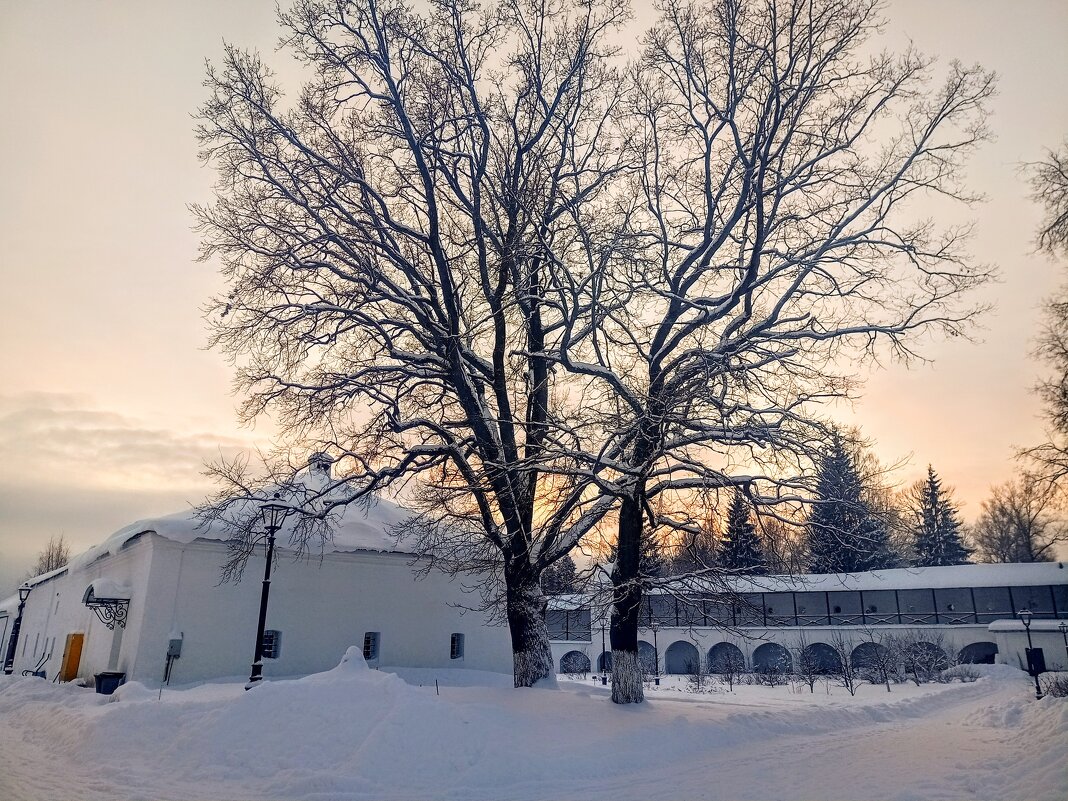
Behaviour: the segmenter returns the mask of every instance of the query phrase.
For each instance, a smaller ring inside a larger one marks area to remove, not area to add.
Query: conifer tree
[[[728,512],[725,540],[718,555],[718,561],[721,566],[730,570],[746,573],[767,573],[767,562],[755,528],[750,518],[750,507],[741,491],[735,491]]]
[[[964,564],[969,561],[970,550],[963,543],[959,514],[950,497],[949,492],[943,489],[939,477],[929,464],[927,479],[919,484],[913,491],[913,511],[916,518],[914,527],[916,566],[940,566]]]
[[[858,572],[895,566],[896,560],[890,549],[885,525],[875,514],[863,497],[863,484],[854,459],[840,435],[835,433],[829,448],[820,463],[817,484],[817,500],[809,517],[808,528],[810,560],[810,570],[814,573]]]
[[[545,593],[555,595],[576,592],[576,577],[577,569],[575,563],[570,554],[566,554],[543,571],[541,579],[542,588]]]

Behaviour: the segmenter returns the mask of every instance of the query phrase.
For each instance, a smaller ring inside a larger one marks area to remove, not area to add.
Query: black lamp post
[[[271,578],[271,573],[276,533],[280,529],[285,518],[290,512],[289,508],[278,502],[279,494],[275,493],[273,502],[265,504],[261,507],[262,520],[266,530],[267,546],[265,570],[262,586],[254,659],[249,680],[245,686],[246,691],[262,681],[263,642]]]
[[[654,651],[655,673],[654,680],[657,687],[660,683],[659,664],[659,656],[657,635],[659,627],[658,623],[654,621],[651,624],[651,628],[654,638]]]
[[[606,641],[605,637],[606,633],[606,622],[602,616],[601,628],[602,630],[602,653],[600,661],[601,663],[601,682],[602,686],[607,686],[606,663]]]
[[[1035,669],[1033,657],[1033,645],[1030,633],[1030,627],[1033,614],[1029,609],[1023,609],[1018,612],[1018,616],[1021,620],[1025,628],[1028,643],[1027,654],[1027,658],[1028,672],[1034,677],[1036,699],[1041,699],[1042,695],[1037,672]]]
[[[25,604],[31,591],[31,587],[28,582],[22,584],[18,589],[18,594],[20,602],[18,608],[17,615],[13,625],[3,669],[4,673],[10,675],[13,671],[13,664],[15,656],[17,643],[19,637]]]
[[[1065,644],[1066,656],[1068,656],[1068,623],[1064,622],[1061,622],[1058,627],[1058,629],[1062,634],[1063,639]],[[1066,663],[1065,669],[1068,669],[1068,663]]]

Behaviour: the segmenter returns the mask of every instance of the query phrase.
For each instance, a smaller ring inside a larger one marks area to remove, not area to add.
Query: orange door
[[[79,632],[67,634],[59,680],[65,682],[70,681],[77,677],[80,664],[80,659],[85,634]]]

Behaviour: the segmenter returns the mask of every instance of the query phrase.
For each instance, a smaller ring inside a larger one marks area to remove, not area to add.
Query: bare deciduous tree
[[[1044,160],[1026,165],[1029,175],[1034,200],[1044,207],[1045,215],[1037,233],[1037,243],[1040,249],[1051,254],[1061,252],[1068,254],[1068,138],[1063,143],[1059,151],[1048,150]]]
[[[1037,353],[1052,367],[1052,375],[1038,384],[1037,391],[1044,404],[1045,416],[1049,425],[1046,442],[1022,452],[1035,466],[1040,478],[1063,488],[1068,471],[1068,289],[1063,287],[1046,305],[1044,326],[1038,340]],[[1026,166],[1030,177],[1034,200],[1044,207],[1045,215],[1037,234],[1038,248],[1051,255],[1068,255],[1068,139],[1059,151],[1048,151],[1046,160]]]
[[[642,201],[628,222],[633,250],[608,264],[590,303],[597,325],[566,341],[561,366],[595,381],[605,402],[609,441],[603,453],[614,462],[614,494],[619,497],[618,558],[613,567],[613,701],[641,701],[636,632],[641,593],[653,581],[640,573],[640,542],[646,528],[686,527],[693,521],[664,510],[686,507],[688,494],[742,486],[756,506],[798,496],[816,447],[828,433],[813,409],[820,401],[850,395],[857,364],[885,350],[902,359],[914,358],[913,336],[925,333],[962,334],[976,309],[961,306],[960,295],[985,280],[961,248],[968,230],[918,220],[909,201],[931,195],[966,202],[973,199],[958,181],[962,159],[988,135],[983,121],[994,78],[984,70],[953,64],[943,84],[933,87],[932,61],[912,51],[863,57],[862,48],[879,25],[878,2],[863,0],[800,0],[698,3],[675,0],[664,4],[661,19],[644,39],[636,102],[644,151],[634,189]]]
[[[404,500],[419,512],[406,526],[439,568],[496,577],[482,586],[488,603],[503,602],[512,639],[517,687],[554,675],[539,579],[615,502],[613,496],[585,492],[599,468],[574,456],[588,448],[582,383],[567,382],[553,355],[586,312],[566,306],[567,293],[587,284],[614,238],[615,215],[599,213],[606,187],[625,166],[626,148],[611,117],[626,84],[612,68],[608,36],[625,11],[607,0],[575,5],[508,0],[486,6],[443,0],[421,15],[400,0],[302,0],[281,15],[284,43],[311,75],[290,107],[260,56],[227,46],[222,65],[209,68],[198,130],[203,159],[218,170],[215,205],[195,208],[207,258],[220,258],[229,289],[207,309],[215,346],[234,360],[245,421],[270,412],[294,448],[317,446],[338,457],[340,480],[290,503],[303,517],[297,547],[330,534],[326,522],[337,508],[404,485],[411,489]],[[219,466],[225,488],[206,513],[220,519],[292,472],[286,451],[257,485],[235,464]]]
[[[66,565],[70,559],[70,548],[65,539],[65,535],[61,534],[58,538],[54,535],[50,536],[49,540],[45,547],[38,555],[36,561],[24,578],[26,580],[50,572]]]
[[[987,562],[1029,562],[1052,561],[1057,543],[1068,542],[1068,525],[1054,510],[1055,488],[1047,482],[1025,476],[991,488],[991,498],[983,502],[981,515],[971,531],[978,559]]]

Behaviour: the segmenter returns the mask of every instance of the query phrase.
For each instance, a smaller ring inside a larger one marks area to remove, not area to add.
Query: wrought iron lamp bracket
[[[86,601],[85,605],[90,608],[107,628],[113,630],[117,624],[121,628],[125,628],[127,619],[129,604],[129,599],[119,599],[95,598]]]

